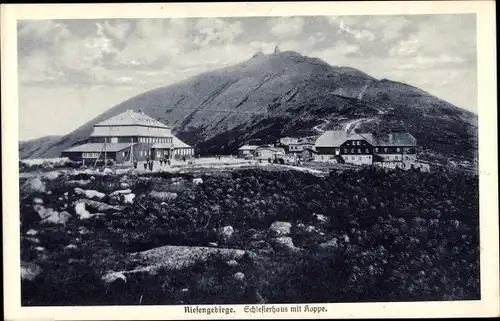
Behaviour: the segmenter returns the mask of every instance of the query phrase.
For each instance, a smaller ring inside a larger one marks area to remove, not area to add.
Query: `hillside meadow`
[[[59,305],[123,305],[326,302],[368,302],[454,300],[480,300],[479,263],[478,176],[443,171],[427,173],[369,168],[335,170],[321,176],[273,165],[268,168],[250,168],[213,171],[139,174],[133,171],[110,170],[105,172],[65,168],[48,171],[36,170],[20,177],[20,197],[22,304],[28,306]]]

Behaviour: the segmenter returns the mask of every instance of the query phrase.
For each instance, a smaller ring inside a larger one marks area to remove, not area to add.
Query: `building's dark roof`
[[[104,143],[88,143],[86,144],[80,145],[72,147],[63,151],[64,152],[99,152],[103,151],[104,153]],[[106,151],[109,152],[115,152],[123,150],[131,147],[131,143],[107,143],[106,146]]]
[[[315,146],[318,147],[338,147],[348,140],[365,140],[373,146],[416,146],[417,144],[416,140],[409,132],[395,132],[387,135],[376,137],[370,133],[350,133],[343,131],[332,131],[334,130],[323,133],[317,140]]]

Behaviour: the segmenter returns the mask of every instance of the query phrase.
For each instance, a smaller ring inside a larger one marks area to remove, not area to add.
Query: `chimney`
[[[276,45],[274,50],[274,54],[279,54],[280,52],[279,46],[277,45]]]

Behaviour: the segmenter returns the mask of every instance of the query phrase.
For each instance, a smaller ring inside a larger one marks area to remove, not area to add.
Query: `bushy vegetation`
[[[71,219],[65,226],[41,226],[30,202],[33,197],[47,197],[39,192],[22,196],[21,215],[23,236],[30,229],[38,230],[38,245],[46,248],[41,254],[29,238],[22,238],[22,260],[36,263],[43,268],[42,276],[34,281],[23,281],[23,304],[139,304],[222,303],[256,303],[257,292],[269,302],[323,302],[480,299],[479,256],[478,177],[445,172],[423,173],[415,171],[386,171],[374,168],[359,170],[332,171],[326,178],[302,172],[249,169],[210,175],[175,174],[159,173],[126,178],[136,196],[135,202],[122,211],[111,210],[92,220]],[[120,285],[105,286],[99,278],[105,270],[126,270],[124,254],[166,245],[208,246],[212,242],[220,242],[216,230],[228,224],[235,228],[235,237],[223,246],[256,251],[258,258],[240,262],[240,269],[247,277],[243,284],[230,279],[235,271],[215,258],[186,271],[166,272],[151,276],[142,276]],[[287,221],[293,223],[292,236],[295,245],[305,250],[299,253],[290,253],[261,245],[272,243],[267,231],[274,221]],[[62,178],[47,182],[47,187],[52,193],[48,207],[63,210],[63,203],[70,204],[78,198],[71,194],[63,201],[57,201],[69,190]],[[95,178],[89,188],[108,193],[117,189],[122,178],[109,175]],[[160,201],[149,195],[152,190],[177,194],[171,199]],[[334,239],[336,246],[325,250],[320,244]],[[328,220],[318,225],[314,214],[324,215]],[[101,201],[114,205],[120,202],[107,196]],[[306,232],[298,226],[315,226],[315,232]],[[202,177],[203,184],[193,184],[193,177]],[[68,249],[68,244],[79,244],[76,248]],[[83,174],[73,179],[89,179]]]

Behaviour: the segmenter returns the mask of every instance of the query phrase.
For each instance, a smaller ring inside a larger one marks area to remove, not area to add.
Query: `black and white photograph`
[[[15,84],[9,85],[16,90],[15,154],[13,194],[17,197],[13,214],[19,275],[8,275],[19,283],[20,307],[176,306],[184,317],[227,317],[237,312],[242,318],[283,317],[292,312],[303,318],[325,317],[334,312],[336,303],[454,302],[491,300],[491,290],[485,291],[484,257],[483,228],[492,228],[498,246],[498,225],[497,168],[480,162],[496,161],[496,128],[482,133],[479,118],[497,114],[495,97],[481,101],[479,61],[480,20],[474,11],[374,14],[363,13],[267,14],[248,16],[243,9],[229,16],[95,17],[15,19]],[[498,253],[490,251],[488,266],[498,273]],[[483,189],[483,176],[488,176],[490,210]],[[487,1],[476,1],[486,7],[495,8]],[[489,284],[498,287],[498,275]]]

